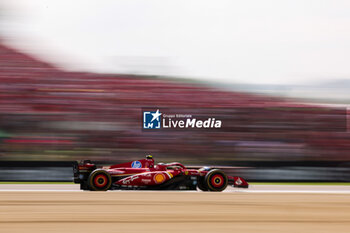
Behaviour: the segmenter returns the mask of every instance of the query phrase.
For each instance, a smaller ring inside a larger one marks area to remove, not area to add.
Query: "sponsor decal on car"
[[[138,176],[130,176],[132,177],[125,178],[122,183],[125,184],[123,185],[129,184],[133,181],[139,178]]]
[[[152,183],[150,182],[153,180],[149,179],[141,179],[141,182],[145,183],[146,184]]]
[[[153,178],[153,179],[156,184],[160,184],[160,183],[164,182],[164,181],[166,178],[164,174],[163,173],[160,173],[156,174]]]
[[[133,161],[131,165],[132,168],[142,168],[142,163],[139,161]]]

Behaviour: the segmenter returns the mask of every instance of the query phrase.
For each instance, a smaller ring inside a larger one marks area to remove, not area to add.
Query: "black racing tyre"
[[[92,191],[106,191],[111,188],[112,183],[112,179],[109,173],[106,171],[102,169],[95,169],[90,175],[88,179],[88,183],[89,187]]]
[[[204,177],[198,177],[197,180],[197,187],[202,191],[208,191],[208,187],[206,185]]]
[[[206,186],[207,186],[209,191],[214,191],[218,192],[222,191],[227,188],[228,183],[228,179],[225,173],[218,169],[213,169],[207,173],[204,179],[205,181]]]

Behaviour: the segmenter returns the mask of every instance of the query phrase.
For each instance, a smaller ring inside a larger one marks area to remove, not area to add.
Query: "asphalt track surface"
[[[17,232],[97,232],[102,233],[127,232],[270,232],[315,232],[320,233],[327,232],[350,232],[350,186],[264,185],[253,186],[249,189],[228,189],[221,193],[210,192],[176,191],[127,191],[89,192],[79,191],[78,185],[43,185],[1,184],[0,189],[0,232],[8,233]]]

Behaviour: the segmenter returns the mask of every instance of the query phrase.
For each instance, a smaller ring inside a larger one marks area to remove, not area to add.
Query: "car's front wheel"
[[[204,179],[205,179],[205,183],[208,188],[209,191],[215,191],[219,192],[225,190],[228,184],[228,178],[225,173],[218,169],[213,169],[207,173]]]

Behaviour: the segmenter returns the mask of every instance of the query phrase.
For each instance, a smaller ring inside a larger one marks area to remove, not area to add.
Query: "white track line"
[[[350,189],[349,191],[345,190],[243,190],[236,190],[232,192],[241,193],[295,193],[295,194],[299,193],[303,193],[308,194],[306,193],[313,194],[350,194]]]

